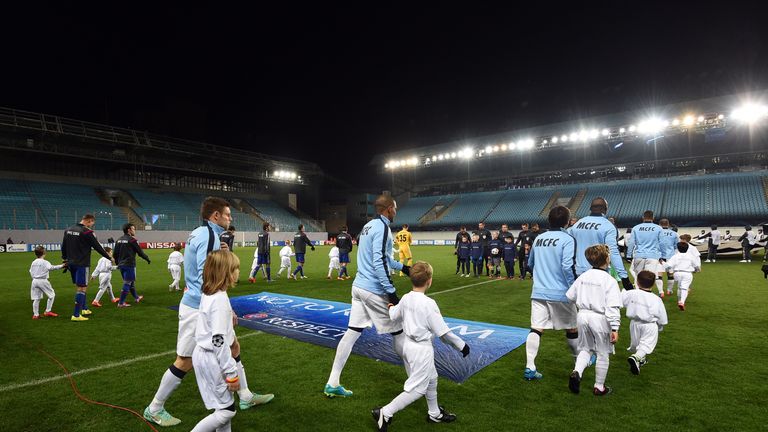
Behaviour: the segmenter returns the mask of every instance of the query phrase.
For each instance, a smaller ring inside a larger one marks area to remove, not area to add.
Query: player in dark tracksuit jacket
[[[118,305],[118,307],[126,307],[131,305],[124,303],[129,291],[138,304],[144,297],[138,295],[135,288],[136,268],[136,255],[138,255],[149,264],[150,260],[138,243],[135,237],[135,226],[127,222],[123,227],[124,235],[116,240],[114,250],[114,256],[124,282]]]
[[[517,256],[519,266],[520,274],[520,278],[523,279],[525,274],[525,270],[527,266],[525,247],[529,240],[528,237],[529,232],[528,228],[528,224],[524,224],[520,227],[522,228],[515,242],[516,247],[518,247]]]
[[[462,226],[460,230],[457,234],[455,238],[455,249],[454,253],[457,257],[456,266],[456,274],[459,274],[460,268],[460,260],[458,256],[458,248],[461,241],[462,237],[466,237],[471,242],[470,234],[466,231],[466,227]]]
[[[316,249],[307,236],[304,231],[304,225],[300,224],[298,227],[298,232],[294,236],[294,250],[297,263],[297,268],[293,273],[294,279],[298,273],[302,278],[306,278],[303,271],[303,267],[305,260],[306,247],[309,246],[313,252]]]
[[[86,301],[86,294],[91,253],[91,248],[107,259],[113,260],[97,240],[92,229],[96,218],[92,215],[86,214],[79,223],[66,229],[64,235],[61,247],[62,260],[67,264],[67,269],[70,273],[72,281],[76,288],[74,313],[72,319],[74,321],[84,321],[89,319],[80,315],[90,315]]]
[[[457,249],[456,250],[458,259],[461,264],[462,277],[470,277],[470,266],[471,244],[468,240],[468,236],[462,236],[460,241],[457,245]]]
[[[514,278],[515,273],[515,269],[514,264],[516,256],[516,247],[511,237],[506,237],[505,242],[503,246],[503,256],[504,264],[506,271],[508,280]]]
[[[235,227],[232,225],[230,225],[229,228],[220,235],[220,241],[227,244],[228,250],[233,251],[234,247],[235,235]]]
[[[348,274],[347,264],[349,264],[350,260],[349,256],[353,248],[352,236],[347,231],[347,226],[343,226],[341,229],[342,232],[337,235],[336,240],[336,246],[339,250],[339,262],[341,266],[341,270],[339,276],[347,279],[351,277]]]
[[[255,283],[255,276],[264,264],[267,280],[267,282],[271,282],[270,258],[271,248],[271,244],[269,235],[270,227],[270,223],[266,222],[263,225],[263,231],[258,234],[257,243],[258,254],[257,257],[257,265],[253,268],[249,277],[249,283]]]

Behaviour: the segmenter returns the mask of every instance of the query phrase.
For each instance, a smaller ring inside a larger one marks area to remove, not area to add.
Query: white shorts
[[[291,261],[290,257],[281,257],[281,267],[290,268],[291,266]]]
[[[642,271],[649,271],[655,274],[661,273],[665,271],[663,267],[660,263],[658,259],[636,258],[632,261],[632,270],[636,275]]]
[[[31,300],[39,300],[43,298],[43,294],[49,298],[55,298],[55,292],[49,280],[45,279],[33,279],[32,281],[30,294]]]
[[[674,280],[677,282],[679,290],[687,290],[689,289],[693,279],[693,274],[688,272],[674,272]]]
[[[424,342],[417,342],[405,336],[405,341],[403,347],[403,357],[404,365],[408,378],[404,384],[403,391],[425,394],[430,381],[438,377],[435,365],[434,356],[434,349],[431,340]]]
[[[630,333],[631,341],[628,350],[635,353],[639,348],[647,354],[651,354],[657,345],[659,331],[657,323],[648,323],[635,320],[630,321]]]
[[[179,265],[170,265],[169,264],[168,269],[171,275],[174,280],[179,280],[181,276],[181,266]]]
[[[538,329],[549,329],[562,330],[576,328],[577,324],[576,316],[577,312],[576,305],[570,302],[566,303],[560,302],[531,299],[531,328]]]
[[[366,290],[353,286],[352,291],[352,298],[349,322],[348,326],[358,328],[367,328],[374,326],[379,334],[384,334],[402,331],[402,322],[395,322],[390,319],[387,305],[389,303],[387,297],[378,295]]]
[[[610,340],[611,330],[605,315],[586,310],[578,311],[577,320],[577,326],[579,333],[577,344],[579,351],[593,352],[596,354],[601,354],[606,355],[614,353],[614,347]]]
[[[199,390],[205,405],[206,409],[223,409],[231,406],[234,402],[233,394],[229,390],[215,354],[211,351],[205,350],[199,347],[195,347],[192,356],[192,361]]]
[[[331,258],[329,264],[329,269],[336,269],[336,270],[340,269],[340,262],[338,257],[333,257],[335,258]]]
[[[176,351],[178,356],[183,357],[191,357],[196,346],[195,335],[198,318],[199,310],[190,307],[180,302],[179,309],[179,318],[177,342],[177,346]]]

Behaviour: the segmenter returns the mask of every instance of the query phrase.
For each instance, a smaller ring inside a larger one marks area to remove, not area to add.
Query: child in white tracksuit
[[[590,362],[591,353],[596,354],[594,395],[603,396],[611,393],[611,388],[605,385],[609,364],[609,355],[614,353],[613,345],[618,339],[620,320],[621,297],[617,281],[608,272],[610,251],[607,245],[599,244],[588,247],[585,252],[588,262],[594,267],[577,278],[566,293],[566,297],[575,303],[578,309],[577,321],[578,331],[577,345],[579,350],[574,369],[570,376],[569,387],[573,393],[579,393],[581,379]]]
[[[116,298],[114,294],[111,282],[112,272],[118,268],[112,261],[102,256],[97,263],[97,265],[91,275],[92,280],[98,277],[99,281],[99,289],[91,305],[98,307],[102,306],[100,300],[106,291],[110,292],[109,293],[112,304],[118,302],[120,298]],[[105,251],[112,257],[112,249],[108,247],[104,247]]]
[[[172,277],[172,282],[169,286],[169,291],[180,291],[179,281],[180,283],[181,273],[182,267],[184,262],[184,258],[181,252],[181,244],[176,244],[173,249],[175,250],[169,255],[167,262],[169,272]]]
[[[287,278],[290,279],[292,278],[292,274],[291,267],[292,267],[291,256],[295,256],[295,254],[292,250],[290,246],[291,243],[290,240],[286,240],[285,245],[280,251],[279,254],[281,261],[281,266],[278,272],[278,276],[282,274],[282,272],[287,270]]]
[[[394,414],[422,397],[426,397],[428,409],[428,421],[435,423],[456,421],[456,415],[446,411],[437,403],[437,373],[434,360],[433,336],[437,336],[445,343],[452,346],[466,357],[470,351],[469,346],[457,336],[450,331],[443,318],[435,301],[425,295],[432,282],[432,267],[426,262],[417,262],[411,267],[410,274],[413,290],[404,296],[397,305],[389,304],[389,316],[394,321],[402,321],[403,331],[406,336],[403,346],[403,360],[408,378],[404,385],[404,391],[384,407],[372,409],[372,415],[379,430],[386,430]]]
[[[214,411],[195,425],[192,432],[212,431],[231,431],[231,420],[236,414],[233,393],[240,388],[237,365],[230,348],[235,341],[235,334],[233,329],[232,308],[226,291],[237,283],[239,276],[239,260],[236,255],[226,250],[217,250],[208,255],[203,272],[203,292],[198,313],[195,334],[196,345],[192,354],[192,360],[198,387],[206,408]]]
[[[65,264],[57,265],[53,265],[45,259],[45,248],[41,246],[37,246],[34,251],[37,258],[32,263],[29,270],[32,280],[30,295],[33,303],[33,314],[32,319],[40,319],[39,306],[40,302],[44,295],[48,297],[46,308],[44,314],[47,317],[55,317],[59,315],[51,311],[55,297],[55,292],[51,284],[48,279],[50,270],[57,270],[63,268]]]
[[[689,244],[681,241],[677,246],[678,252],[669,260],[665,262],[665,267],[668,272],[672,273],[678,288],[678,307],[681,311],[685,311],[685,302],[687,298],[689,290],[693,280],[693,273],[700,271],[701,263],[699,257],[694,257],[688,253]]]
[[[652,353],[658,343],[658,334],[668,322],[666,310],[662,299],[650,291],[655,284],[656,275],[648,271],[642,271],[637,275],[636,282],[638,289],[622,291],[622,303],[626,311],[627,318],[631,319],[630,328],[631,343],[627,351],[634,352],[628,359],[630,370],[633,374],[638,375],[641,367],[646,363],[646,356]]]
[[[340,276],[340,270],[341,268],[339,258],[339,254],[340,254],[338,246],[333,246],[330,251],[328,257],[329,255],[329,268],[328,272],[327,279],[331,279],[332,271],[335,270],[337,271],[337,276]],[[336,279],[342,279],[344,278],[338,277]]]

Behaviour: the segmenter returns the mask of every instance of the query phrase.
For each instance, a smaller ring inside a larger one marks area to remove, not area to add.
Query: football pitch
[[[545,331],[536,365],[545,377],[539,382],[524,381],[525,350],[523,345],[460,384],[441,378],[438,389],[438,402],[459,417],[453,424],[427,424],[424,398],[394,416],[390,431],[559,431],[566,430],[677,431],[765,430],[768,404],[768,346],[765,337],[768,321],[768,282],[761,275],[759,257],[749,264],[726,258],[704,266],[702,273],[696,274],[685,312],[678,311],[674,298],[665,300],[670,323],[660,335],[658,346],[639,376],[631,376],[626,362],[630,323],[624,318],[606,382],[615,392],[601,399],[590,394],[595,368],[586,369],[580,396],[569,393],[567,383],[573,363],[562,332]],[[177,305],[182,294],[168,292],[170,277],[166,268],[167,250],[148,250],[152,265],[138,261],[137,289],[146,299],[130,308],[118,309],[104,295],[102,308],[93,308],[90,322],[70,322],[74,292],[68,273],[52,272],[51,281],[57,293],[54,309],[61,316],[32,321],[29,266],[34,258],[32,253],[0,254],[3,279],[0,306],[0,431],[149,431],[149,426],[128,412],[80,401],[55,359],[68,369],[82,397],[142,412],[152,398],[163,373],[175,357],[177,314],[168,307]],[[255,392],[276,394],[271,404],[238,412],[231,427],[240,431],[375,431],[370,409],[387,403],[401,391],[405,376],[404,368],[352,354],[341,377],[342,384],[356,393],[349,399],[327,399],[322,393],[335,355],[332,349],[237,327],[250,389]],[[451,247],[415,246],[414,259],[428,261],[436,268],[431,294],[446,291],[433,297],[446,317],[529,328],[531,282],[455,277],[455,259]],[[281,280],[267,285],[260,276],[255,285],[247,281],[254,248],[235,249],[241,260],[240,284],[228,292],[231,297],[265,291],[349,303],[352,281],[327,280],[328,246],[307,253],[306,280]],[[194,377],[190,373],[165,405],[169,412],[182,420],[182,424],[164,431],[189,431],[206,413]],[[411,289],[407,279],[395,276],[394,281],[401,296]],[[119,295],[122,282],[118,271],[113,273],[114,292]],[[87,295],[90,303],[98,289],[98,281],[92,281]],[[60,254],[52,251],[46,259],[58,265]],[[276,247],[271,262],[279,263]]]

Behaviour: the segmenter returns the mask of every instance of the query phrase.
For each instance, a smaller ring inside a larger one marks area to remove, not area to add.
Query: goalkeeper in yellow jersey
[[[403,224],[402,228],[395,236],[395,241],[398,245],[400,262],[405,265],[411,266],[412,262],[412,254],[410,248],[412,240],[412,235],[408,230],[409,226],[407,224]],[[400,276],[404,275],[401,271]]]

